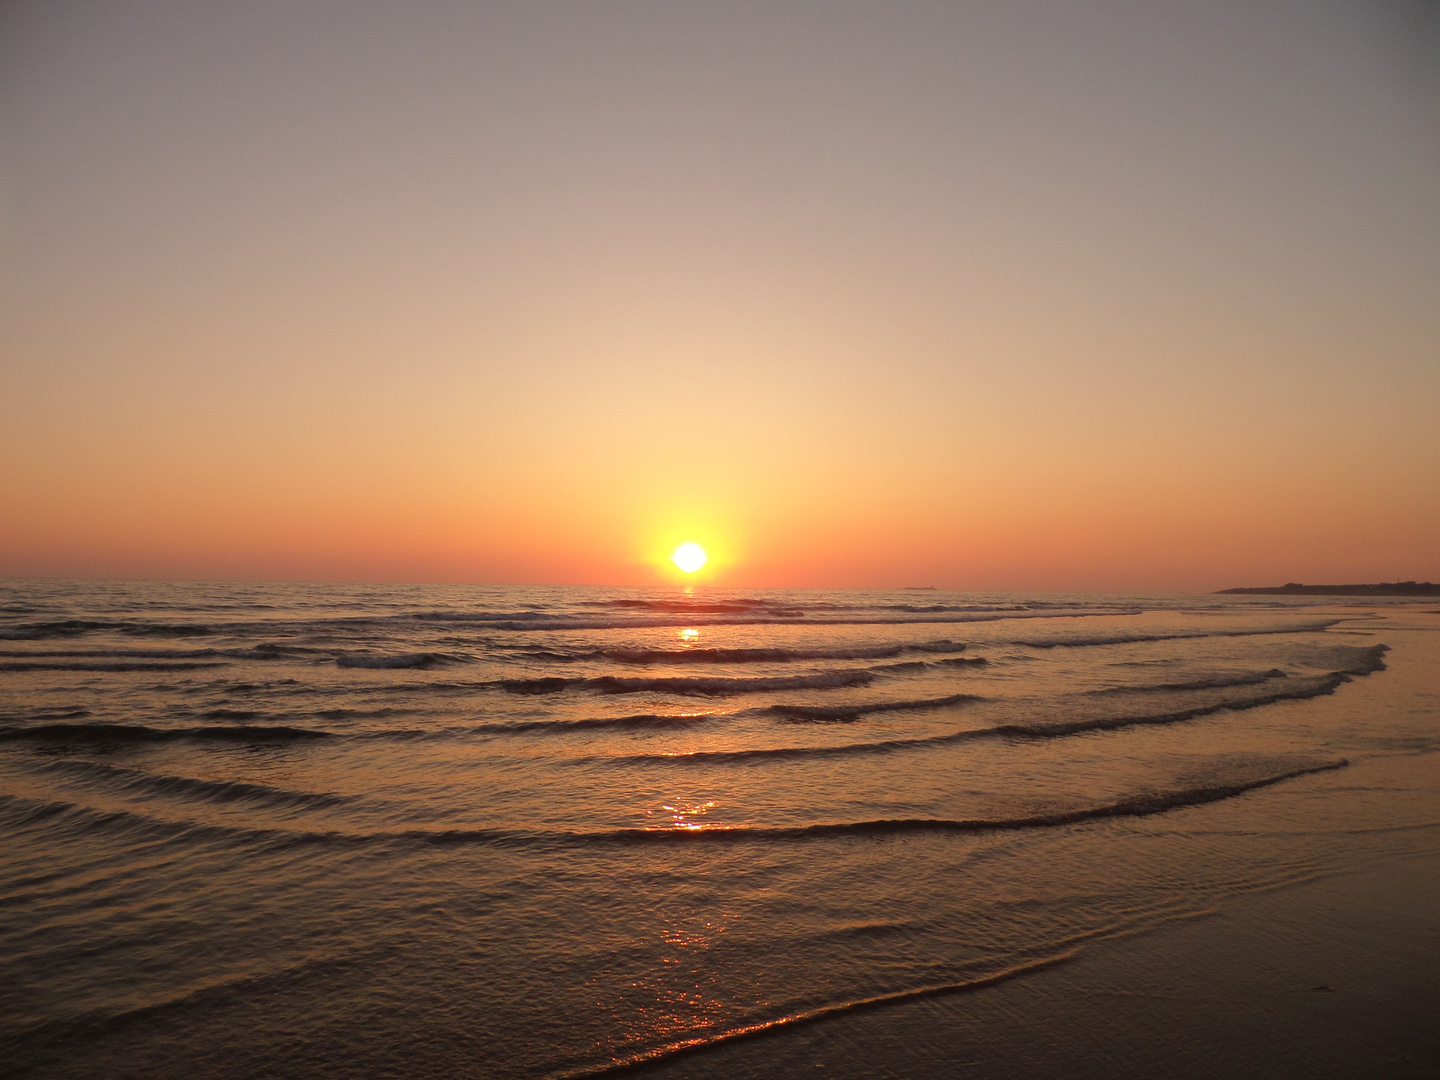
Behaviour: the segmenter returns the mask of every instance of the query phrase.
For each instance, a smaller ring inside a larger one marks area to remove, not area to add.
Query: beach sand
[[[647,1079],[752,1076],[1055,1078],[1169,1077],[1174,1078],[1414,1078],[1440,1076],[1440,856],[1431,854],[1262,893],[1233,897],[1211,914],[1146,933],[1091,946],[1074,960],[981,990],[857,1013],[712,1049],[641,1071]]]

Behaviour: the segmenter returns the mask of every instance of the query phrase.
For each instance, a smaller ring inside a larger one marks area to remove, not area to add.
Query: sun
[[[686,542],[677,547],[671,557],[676,566],[686,573],[694,573],[701,569],[707,561],[706,551],[697,544],[692,542]]]

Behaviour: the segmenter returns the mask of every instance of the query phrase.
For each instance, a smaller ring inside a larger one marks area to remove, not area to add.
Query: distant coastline
[[[1291,583],[1274,587],[1240,587],[1218,590],[1216,594],[1247,595],[1315,595],[1338,596],[1440,596],[1440,585],[1429,582],[1405,582],[1370,584],[1314,585]]]

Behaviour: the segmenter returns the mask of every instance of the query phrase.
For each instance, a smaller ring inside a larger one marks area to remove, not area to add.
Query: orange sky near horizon
[[[188,4],[137,0],[111,5],[12,4],[0,34],[0,349],[0,576],[650,584],[679,580],[668,554],[693,539],[712,555],[697,580],[720,585],[1130,591],[1207,590],[1243,584],[1440,578],[1440,68],[1440,26],[1413,5],[1162,3],[591,5]]]

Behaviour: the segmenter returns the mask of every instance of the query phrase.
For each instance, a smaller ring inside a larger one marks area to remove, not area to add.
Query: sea
[[[6,581],[0,593],[0,1075],[51,1077],[579,1077],[643,1071],[741,1039],[765,1040],[933,995],[971,994],[1207,911],[1231,897],[1440,850],[1440,674],[1437,605],[1375,598],[1078,595],[901,591]]]

